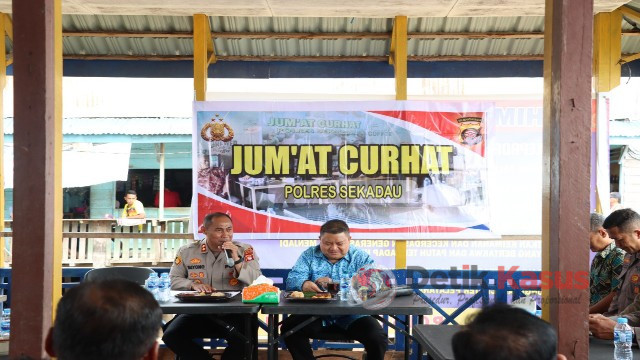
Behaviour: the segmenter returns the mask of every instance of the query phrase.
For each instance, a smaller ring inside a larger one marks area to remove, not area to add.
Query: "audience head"
[[[590,246],[590,250],[595,252],[599,252],[605,249],[612,241],[603,227],[604,220],[604,216],[600,214],[596,213],[591,213],[590,218],[590,233],[589,238]]]
[[[617,246],[629,253],[635,253],[640,251],[640,215],[631,209],[621,209],[613,212],[604,220],[603,227],[611,238],[614,240]]]
[[[455,360],[544,360],[567,359],[562,355],[557,355],[557,335],[550,324],[524,310],[503,304],[496,304],[480,311],[464,329],[454,335],[452,343]]]
[[[343,258],[348,253],[351,239],[350,232],[348,225],[342,220],[335,219],[328,221],[321,226],[319,240],[320,238],[320,249],[325,256],[330,262],[334,263]]]
[[[611,192],[610,195],[610,207],[612,207],[621,202],[621,194],[618,192]]]
[[[124,360],[157,359],[158,351],[157,339],[162,323],[162,312],[153,296],[138,284],[126,280],[115,279],[102,281],[87,281],[67,291],[58,303],[55,322],[46,339],[45,349],[50,356],[63,360],[108,360],[117,359]]]

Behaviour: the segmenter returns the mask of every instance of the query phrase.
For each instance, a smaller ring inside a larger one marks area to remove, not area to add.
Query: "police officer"
[[[170,270],[171,286],[172,290],[192,290],[208,292],[216,290],[240,290],[261,275],[258,259],[252,247],[246,244],[232,241],[233,233],[233,225],[230,216],[224,213],[217,212],[206,215],[201,229],[207,237],[203,240],[181,247]],[[226,330],[215,318],[237,329],[239,333],[244,333],[244,317],[236,315],[202,315],[180,314],[164,326],[163,342],[181,359],[211,359],[211,355],[193,340],[201,338],[226,338],[228,345],[223,354],[221,359],[241,359],[245,357],[244,341]],[[227,256],[234,263],[227,265]]]

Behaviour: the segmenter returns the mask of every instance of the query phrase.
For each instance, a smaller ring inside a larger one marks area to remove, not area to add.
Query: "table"
[[[613,340],[607,340],[590,337],[589,342],[589,359],[604,360],[609,360],[613,358],[614,349]],[[635,346],[632,349],[634,359],[640,359],[640,349]]]
[[[458,325],[416,325],[413,329],[413,334],[418,341],[425,349],[428,354],[430,360],[454,360],[453,351],[451,344],[451,340],[454,334],[462,327]],[[612,340],[606,340],[590,337],[589,342],[589,359],[602,360],[609,360],[613,358],[614,345]],[[640,358],[640,349],[634,346],[632,350],[635,358]]]
[[[453,351],[451,344],[451,339],[456,332],[460,330],[461,326],[457,325],[416,325],[413,329],[413,335],[426,351],[429,355],[429,359],[434,360],[454,360]]]
[[[260,304],[244,304],[241,300],[241,293],[225,302],[197,303],[187,303],[181,302],[173,296],[171,301],[159,303],[163,314],[201,314],[205,315],[226,314],[240,314],[253,315],[246,317],[245,324],[245,333],[240,335],[245,339],[245,352],[247,355],[247,359],[257,358],[257,348],[254,348],[254,344],[257,339],[257,314],[260,308]],[[223,326],[229,327],[224,321],[215,319]],[[233,328],[232,331],[238,331]]]
[[[416,315],[421,323],[423,316],[432,314],[432,308],[417,295],[396,297],[388,306],[375,309],[367,308],[344,301],[333,301],[325,303],[309,303],[288,301],[282,298],[280,304],[264,304],[261,309],[262,313],[268,315],[268,360],[274,360],[278,358],[277,348],[279,340],[285,336],[278,336],[279,315],[312,315],[307,324],[321,316],[336,315],[371,315],[399,332],[405,334],[405,359],[409,358],[411,331],[411,317]],[[389,315],[398,322],[403,323],[404,328],[391,323],[381,316]],[[409,317],[406,322],[399,320],[395,315],[405,315]],[[422,353],[419,342],[418,353]]]

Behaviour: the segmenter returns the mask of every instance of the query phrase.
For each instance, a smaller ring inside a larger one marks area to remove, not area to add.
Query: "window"
[[[160,176],[158,170],[152,169],[135,169],[129,170],[128,181],[120,181],[116,182],[116,200],[120,203],[119,207],[122,208],[126,191],[132,189],[136,191],[138,200],[142,202],[145,207],[154,207],[154,202],[155,196],[160,187],[159,180]],[[169,188],[178,193],[183,207],[189,207],[191,202],[192,192],[192,173],[191,169],[167,169],[165,172],[165,188]]]

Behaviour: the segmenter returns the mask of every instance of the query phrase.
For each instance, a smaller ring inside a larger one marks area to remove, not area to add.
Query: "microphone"
[[[232,257],[231,250],[229,249],[225,249],[224,254],[225,252],[226,263],[227,263],[226,267],[230,268],[234,266],[235,264],[235,262]]]

